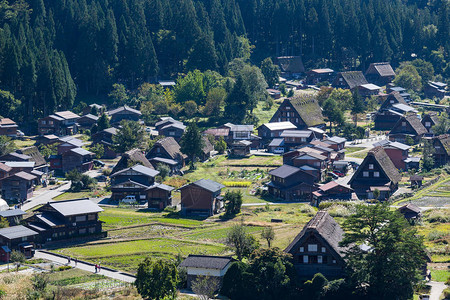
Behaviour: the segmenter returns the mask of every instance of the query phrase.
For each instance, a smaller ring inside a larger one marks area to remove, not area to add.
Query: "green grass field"
[[[441,270],[431,269],[431,276],[433,281],[444,282],[448,281],[447,280],[450,276],[450,271],[449,269],[445,270]]]
[[[346,147],[346,151],[345,154],[348,155],[354,152],[360,151],[366,149],[363,147]]]

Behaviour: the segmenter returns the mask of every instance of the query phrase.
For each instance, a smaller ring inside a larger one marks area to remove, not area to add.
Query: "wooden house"
[[[274,138],[267,146],[267,151],[271,153],[282,154],[284,153],[286,149],[285,146],[284,138]]]
[[[161,163],[168,165],[171,169],[171,174],[176,174],[180,172],[181,168],[183,168],[185,164],[186,155],[183,154],[180,149],[180,146],[177,142],[173,137],[167,137],[160,140],[158,140],[146,155],[146,156],[151,162],[154,165]]]
[[[34,244],[39,233],[35,231],[22,225],[13,226],[0,229],[0,245],[6,247],[10,250],[17,250],[23,253],[27,259],[28,258],[32,257],[34,253]],[[2,255],[1,260],[6,259],[7,262],[9,262],[9,255]],[[8,252],[5,248],[3,252]]]
[[[29,161],[31,161],[35,162],[34,169],[35,170],[40,171],[46,173],[48,172],[48,165],[45,159],[39,151],[37,147],[35,146],[29,146],[31,147],[26,147],[15,151],[20,154],[29,156],[30,157]]]
[[[215,140],[218,140],[222,138],[225,140],[226,140],[229,135],[230,129],[231,128],[211,128],[204,131],[203,134],[209,136],[207,135],[213,136]]]
[[[397,209],[408,221],[416,221],[420,220],[422,216],[421,209],[417,206],[411,203],[407,203],[409,204],[406,204]]]
[[[155,168],[153,166],[145,156],[143,152],[139,149],[135,148],[130,150],[126,152],[122,155],[120,160],[117,163],[112,170],[111,175],[122,170],[130,167],[131,166],[136,164],[140,164],[148,168],[153,169]]]
[[[109,110],[107,114],[111,117],[110,122],[112,124],[117,124],[121,122],[123,120],[134,121],[138,122],[139,121],[142,114],[139,110],[134,109],[126,105],[120,107],[110,111]]]
[[[159,171],[143,166],[139,164],[133,166],[119,171],[114,173],[110,176],[111,180],[111,188],[112,194],[111,198],[115,201],[119,201],[127,196],[132,195],[136,197],[137,201],[142,200],[147,200],[147,195],[146,191],[150,186],[154,184],[155,177],[159,174]]]
[[[303,228],[301,232],[296,236],[292,242],[284,251],[293,256],[293,263],[298,275],[300,278],[309,279],[317,273],[321,273],[327,278],[340,278],[344,276],[345,272],[345,262],[344,257],[346,249],[338,244],[343,240],[345,233],[336,221],[325,211],[319,211]]]
[[[36,139],[38,145],[51,145],[57,143],[59,143],[59,137],[53,134],[48,134],[50,135],[46,135],[38,136]]]
[[[407,105],[404,99],[399,92],[396,91],[389,93],[386,99],[382,104],[376,114],[374,120],[376,130],[391,130],[403,115],[408,112],[412,112],[417,113],[417,110]]]
[[[357,87],[358,91],[360,96],[364,98],[368,98],[372,96],[378,96],[381,90],[381,87],[371,83],[367,83],[369,84],[363,84]]]
[[[186,127],[183,123],[179,122],[173,122],[175,123],[170,123],[162,127],[158,130],[158,135],[163,136],[169,137],[173,137],[175,140],[180,141],[185,131]]]
[[[272,99],[277,99],[281,98],[281,91],[274,89],[266,89],[266,90],[270,97],[274,98]]]
[[[392,84],[388,84],[386,87],[386,91],[387,93],[398,92],[401,97],[407,102],[408,102],[412,101],[411,96],[411,94],[407,93],[407,91],[405,88],[401,87],[395,86]]]
[[[78,237],[94,236],[105,237],[107,233],[102,231],[102,221],[99,220],[99,213],[103,211],[97,204],[87,199],[76,199],[74,200],[69,200],[53,202],[48,202],[36,210],[34,215],[25,220],[28,227],[39,233],[39,242],[43,244],[47,242],[60,240],[71,239]]]
[[[420,188],[422,185],[424,177],[420,175],[411,175],[409,179],[411,188],[415,188],[413,187]]]
[[[396,168],[402,170],[407,170],[405,161],[409,156],[409,150],[411,147],[405,144],[404,144],[397,142],[393,142],[386,140],[385,140],[375,143],[374,144],[375,148],[377,146],[382,146],[386,153],[394,164]]]
[[[445,97],[447,84],[441,82],[437,82],[429,81],[427,85],[424,88],[424,92],[426,97],[429,98],[437,98],[441,99]]]
[[[5,178],[1,180],[2,198],[6,200],[13,201],[17,201],[22,202],[32,197],[33,196],[35,176],[26,172],[22,171],[15,174]]]
[[[379,63],[371,63],[366,71],[365,76],[368,82],[381,86],[383,86],[391,82],[392,82],[396,75],[393,69],[389,63],[387,62],[381,62]]]
[[[286,98],[272,117],[269,123],[278,122],[290,122],[296,126],[299,130],[306,129],[309,127],[322,127],[325,123],[322,113],[322,110],[319,105],[317,101],[313,98],[306,98],[299,96],[294,96],[294,97],[287,99]]]
[[[10,172],[12,171],[12,168],[3,163],[0,162],[0,187],[1,185],[1,181],[2,179],[7,177],[10,176]]]
[[[367,155],[350,180],[349,184],[355,191],[359,198],[366,199],[372,199],[374,190],[378,190],[380,193],[379,200],[388,199],[393,192],[398,188],[398,183],[401,179],[401,175],[397,170],[397,169],[382,147],[378,146],[369,151]]]
[[[436,167],[441,166],[442,166],[449,163],[450,161],[450,134],[445,134],[433,138],[432,141],[432,145],[434,149],[433,155],[434,161]]]
[[[91,104],[85,107],[82,112],[83,115],[91,114],[95,116],[98,116],[105,112],[105,106],[94,103],[95,104]]]
[[[428,132],[421,122],[417,115],[413,113],[414,114],[407,114],[406,116],[402,116],[397,122],[394,126],[389,133],[389,140],[404,143],[407,141],[407,136],[409,136],[415,143],[419,143],[423,136]]]
[[[284,144],[286,148],[287,149],[291,149],[299,146],[304,145],[312,141],[315,137],[314,133],[312,131],[306,130],[284,130],[280,135],[280,137],[284,139]]]
[[[351,90],[357,87],[368,83],[366,79],[361,71],[350,71],[346,72],[339,72],[336,77],[332,83],[333,88],[351,89]]]
[[[241,157],[250,155],[251,146],[252,144],[250,141],[246,140],[237,140],[232,143],[230,147],[230,155],[232,156]]]
[[[220,196],[223,185],[214,181],[207,179],[201,179],[197,181],[184,186],[179,189],[181,193],[181,210],[182,214],[187,215],[211,216],[221,211],[223,207],[223,197]]]
[[[438,117],[436,113],[432,112],[423,115],[422,118],[421,122],[431,136],[433,135],[432,127],[436,125],[438,122]]]
[[[318,190],[314,183],[317,177],[299,168],[288,165],[282,165],[282,166],[270,171],[271,180],[268,184],[268,192],[273,196],[287,201],[310,200],[312,199],[312,192]]]
[[[336,75],[335,71],[331,69],[327,68],[322,68],[324,69],[313,69],[307,72],[306,83],[309,85],[317,85],[318,83],[325,82],[331,83]]]
[[[281,57],[277,57],[277,62],[280,68],[281,72],[281,76],[286,77],[297,77],[301,74],[305,72],[301,56],[283,56]]]
[[[20,225],[24,215],[26,215],[26,212],[25,212],[20,209],[7,209],[9,210],[0,211],[0,217],[5,218],[8,222],[10,227],[11,226]]]
[[[102,158],[111,159],[117,158],[116,157],[120,154],[116,152],[115,148],[115,144],[113,138],[113,136],[117,135],[117,129],[113,127],[111,127],[96,133],[92,136],[93,144],[99,144],[103,145],[104,149],[104,153],[102,157]]]
[[[313,205],[318,206],[322,200],[351,200],[352,198],[353,189],[343,184],[336,181],[331,181],[319,187],[317,191],[313,192],[313,198],[314,196]]]
[[[176,120],[171,117],[160,117],[160,119],[159,121],[155,123],[155,128],[158,132],[159,131],[164,127],[171,124],[184,124],[180,121]]]
[[[203,136],[202,139],[203,143],[202,152],[200,156],[200,159],[201,161],[205,161],[211,157],[211,154],[213,150],[214,152],[214,147],[213,145],[208,138],[209,137]]]
[[[324,143],[328,144],[330,148],[331,148],[336,151],[339,151],[344,149],[345,147],[345,142],[347,141],[345,138],[336,136],[332,136],[334,137],[329,137],[324,140]]]
[[[17,136],[18,126],[14,121],[8,118],[1,118],[0,121],[0,135],[4,135],[12,137],[16,137]]]
[[[5,161],[4,164],[11,168],[11,171],[8,173],[11,175],[21,172],[25,172],[30,173],[34,170],[35,162],[31,161]]]
[[[96,124],[99,118],[100,117],[91,114],[87,114],[82,116],[77,120],[78,125],[79,123],[79,128],[82,130],[90,130],[94,124]]]
[[[61,155],[62,171],[65,173],[75,169],[79,170],[81,172],[85,172],[91,170],[93,167],[93,159],[95,156],[95,154],[85,149],[81,148],[73,148],[66,152]]]
[[[292,159],[293,166],[301,168],[303,166],[308,166],[314,168],[314,172],[310,172],[316,177],[316,181],[320,181],[323,180],[327,166],[327,157],[323,155],[316,153],[312,151],[306,152],[300,152],[298,156]],[[302,148],[300,151],[304,150]],[[305,149],[309,147],[305,147]]]
[[[227,128],[229,133],[227,137],[225,137],[225,141],[229,144],[231,145],[233,143],[237,141],[244,140],[248,140],[248,141],[252,140],[252,134],[254,127],[253,125],[236,125],[231,123],[227,123],[223,125],[219,128]]]
[[[162,210],[166,207],[172,205],[172,196],[171,192],[175,189],[173,187],[160,183],[156,183],[148,188],[146,192],[147,195],[148,205],[149,208],[154,208]]]
[[[213,278],[217,281],[216,291],[220,290],[222,280],[225,274],[231,265],[235,260],[231,257],[214,256],[200,255],[194,255],[190,254],[185,260],[181,262],[180,267],[185,268],[187,273],[187,288],[192,290],[192,284],[197,280],[198,276],[205,276],[208,278]]]
[[[281,133],[285,130],[294,130],[298,128],[295,125],[288,121],[284,121],[286,122],[278,122],[266,123],[262,125],[257,128],[258,132],[258,136],[262,138],[264,142],[280,137]]]
[[[46,135],[53,134],[58,136],[71,135],[78,133],[78,126],[77,121],[80,116],[70,111],[62,111],[60,112],[56,112],[53,114],[38,120],[38,131],[40,135]]]

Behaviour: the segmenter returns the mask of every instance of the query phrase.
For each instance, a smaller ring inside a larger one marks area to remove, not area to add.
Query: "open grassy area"
[[[444,282],[448,281],[447,280],[450,276],[450,271],[448,268],[445,270],[437,270],[432,268],[431,271],[431,276],[433,281]]]
[[[368,155],[366,154],[370,151],[368,150],[360,150],[359,152],[355,151],[350,153],[346,152],[346,155],[350,157],[359,158],[363,159]]]
[[[366,149],[363,147],[347,147],[345,148],[346,150],[345,154],[348,155],[354,152],[360,151]]]
[[[24,139],[20,139],[14,140],[14,142],[15,146],[19,149],[35,145],[36,141],[32,139],[26,138]]]
[[[279,101],[274,101],[274,103],[272,106],[269,110],[265,109],[265,103],[261,101],[259,102],[253,112],[254,114],[258,119],[259,120],[258,125],[261,125],[265,123],[268,123],[274,114],[277,110],[281,102],[278,100]]]
[[[96,274],[92,274],[91,272],[84,271],[80,269],[73,268],[67,270],[48,273],[49,284],[57,286],[65,286],[94,281],[101,279],[105,279],[105,276]]]
[[[440,180],[434,184],[421,190],[416,192],[413,197],[399,200],[392,205],[402,205],[402,203],[411,202],[419,206],[450,206],[450,176],[442,174]]]

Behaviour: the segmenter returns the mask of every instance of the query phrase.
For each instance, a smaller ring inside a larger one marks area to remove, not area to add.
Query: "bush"
[[[450,216],[447,211],[447,210],[443,209],[445,210],[440,209],[442,210],[430,210],[426,212],[425,213],[426,217],[425,218],[428,222],[433,223],[449,223],[450,221]]]
[[[440,240],[446,237],[447,235],[447,233],[440,231],[431,231],[428,235],[428,240],[433,241]]]
[[[109,168],[103,168],[102,170],[102,174],[106,176],[109,176],[111,174],[112,170]]]
[[[72,269],[72,267],[70,266],[63,266],[59,267],[55,270],[58,271],[62,271]]]
[[[306,214],[308,216],[314,216],[316,213],[315,209],[309,205],[302,205],[300,209],[299,208],[300,213]]]
[[[346,207],[342,205],[333,205],[327,210],[331,217],[347,217],[351,215],[352,214],[350,210]]]

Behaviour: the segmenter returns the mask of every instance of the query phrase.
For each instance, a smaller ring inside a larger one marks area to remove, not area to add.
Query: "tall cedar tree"
[[[195,121],[188,124],[188,125],[180,141],[180,148],[181,152],[187,155],[189,159],[190,163],[190,168],[191,170],[195,169],[195,162],[197,158],[201,156],[203,147],[204,147],[204,142],[200,131]]]
[[[365,109],[364,102],[358,91],[358,89],[354,89],[356,90],[352,93],[352,99],[353,101],[351,111],[354,116],[355,124],[356,127],[357,125],[357,115],[364,112]]]
[[[411,299],[414,291],[414,285],[419,282],[421,269],[425,263],[425,250],[422,236],[418,235],[416,228],[410,225],[398,211],[391,211],[388,204],[378,204],[374,205],[359,205],[356,209],[356,213],[345,220],[342,226],[346,233],[341,244],[347,248],[345,256],[347,263],[348,273],[354,285],[359,288],[366,288],[369,299]]]
[[[144,132],[141,125],[137,122],[133,121],[124,120],[120,122],[121,127],[117,132],[117,134],[113,136],[113,141],[115,145],[115,148],[118,153],[123,153],[137,147],[141,146],[144,136]]]
[[[241,124],[245,118],[248,111],[250,101],[249,92],[246,85],[244,84],[242,76],[239,76],[232,90],[229,94],[225,100],[225,107],[224,116],[232,122],[236,123]]]

